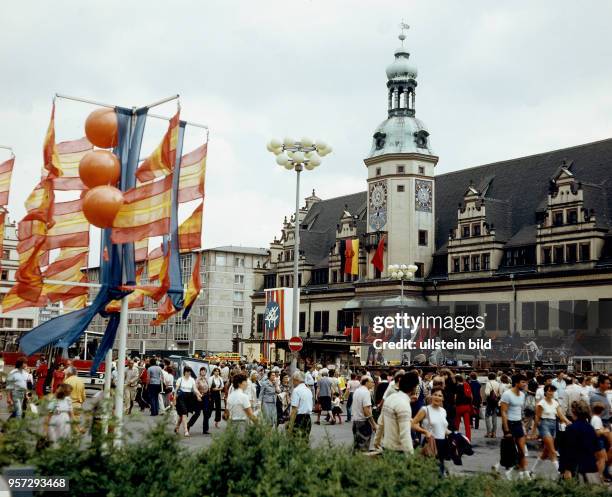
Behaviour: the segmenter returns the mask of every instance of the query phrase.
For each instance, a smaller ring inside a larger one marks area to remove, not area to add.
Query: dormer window
[[[575,209],[573,209],[568,211],[567,216],[567,220],[568,224],[577,224],[578,222],[578,211]]]
[[[562,226],[563,224],[563,211],[557,211],[553,213],[553,226]]]
[[[472,235],[475,236],[480,236],[481,234],[481,225],[479,224],[476,224],[472,225]]]
[[[462,237],[465,238],[469,238],[470,236],[470,226],[468,225],[464,225],[462,228]]]
[[[380,150],[384,148],[386,137],[386,133],[376,132],[373,136],[373,137],[375,141],[375,146],[376,150]]]

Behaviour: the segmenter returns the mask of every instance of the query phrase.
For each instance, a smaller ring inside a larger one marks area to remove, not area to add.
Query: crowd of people
[[[175,418],[174,431],[188,438],[200,417],[204,436],[210,434],[212,424],[217,430],[223,421],[236,426],[244,426],[250,423],[266,423],[276,428],[282,426],[290,433],[310,437],[312,424],[338,425],[351,422],[354,452],[401,451],[411,456],[419,446],[424,455],[437,458],[441,475],[448,473],[448,460],[460,465],[462,455],[471,455],[473,430],[480,430],[480,421],[484,420],[485,438],[500,438],[500,463],[494,467],[510,478],[532,478],[548,463],[563,479],[577,477],[590,482],[611,480],[612,463],[611,404],[611,380],[607,374],[574,375],[561,371],[553,376],[539,371],[510,371],[464,372],[446,368],[425,372],[416,368],[375,370],[370,368],[342,371],[338,367],[315,365],[291,372],[288,365],[267,365],[251,363],[204,365],[197,372],[186,366],[179,373],[171,361],[155,357],[129,359],[126,364],[124,402],[127,415],[131,414],[135,407],[155,417],[168,410]],[[71,365],[62,370],[62,378],[50,384],[44,429],[52,442],[68,436],[78,424],[85,399],[84,385]],[[29,372],[24,359],[20,359],[7,378],[7,398],[13,417],[21,417],[35,393],[40,395],[36,376]],[[527,464],[527,440],[540,442],[541,450],[532,469]],[[114,367],[112,374],[114,384],[117,371]]]

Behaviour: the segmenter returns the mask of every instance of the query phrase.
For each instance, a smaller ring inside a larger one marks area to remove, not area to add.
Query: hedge
[[[195,450],[182,447],[177,436],[170,432],[163,421],[136,441],[130,441],[121,448],[102,449],[100,445],[92,445],[81,437],[67,440],[56,446],[48,446],[28,421],[5,423],[0,440],[0,466],[27,464],[35,466],[39,475],[62,475],[70,478],[70,496],[97,495],[122,497],[157,496],[194,497],[210,496],[247,497],[354,497],[413,497],[424,496],[447,497],[521,497],[525,496],[578,497],[611,495],[606,487],[540,480],[509,482],[493,474],[439,477],[436,463],[421,456],[405,457],[400,454],[386,453],[378,458],[352,454],[346,447],[327,446],[310,448],[303,439],[258,426],[241,431],[229,429],[215,437],[210,447]]]

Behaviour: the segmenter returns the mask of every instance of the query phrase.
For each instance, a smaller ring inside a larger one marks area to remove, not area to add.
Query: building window
[[[468,225],[464,225],[462,228],[462,237],[465,238],[469,238],[470,236],[470,226]]]
[[[510,331],[509,313],[510,307],[508,303],[502,303],[500,304],[486,304],[485,309],[485,327],[486,331]]]
[[[243,284],[244,282],[244,275],[240,274],[236,274],[234,278],[234,283],[237,284]]]
[[[463,271],[467,272],[470,271],[470,256],[463,256]]]
[[[572,209],[567,212],[567,220],[568,224],[577,224],[578,222],[578,212],[576,209]]]
[[[258,313],[256,317],[256,331],[259,333],[263,333],[264,329],[264,314],[262,313]]]
[[[328,333],[329,329],[329,311],[314,311],[314,326],[313,331],[316,332]]]
[[[472,226],[472,236],[480,236],[481,234],[481,225],[479,224],[475,224],[473,225]]]
[[[553,225],[556,226],[562,226],[563,224],[563,211],[558,211],[553,213]]]
[[[488,253],[483,253],[481,256],[481,264],[482,270],[489,270],[490,268],[490,254]]]
[[[243,308],[235,308],[237,307],[233,308],[233,317],[236,318],[243,318]]]
[[[426,230],[419,230],[418,235],[419,245],[422,246],[427,246],[428,244],[428,231]]]
[[[397,185],[397,192],[404,192],[405,190],[405,186],[403,185]]]
[[[556,264],[560,264],[564,263],[564,247],[562,246],[558,246],[554,247],[554,263]]]
[[[332,273],[332,281],[333,283],[337,283],[338,281],[338,272],[337,270],[333,270]]]
[[[588,301],[584,300],[578,300],[574,301],[570,300],[559,301],[559,328],[566,331],[571,330],[584,330],[588,329]]]
[[[551,264],[552,262],[552,252],[550,247],[544,247],[542,250],[542,263],[545,264]]]
[[[305,312],[300,312],[299,315],[299,331],[300,333],[304,333],[305,332],[306,314]]]
[[[244,299],[244,292],[240,291],[237,291],[233,292],[233,297],[234,301],[243,301]]]
[[[398,165],[397,168],[397,174],[404,174],[405,170],[405,167],[402,165]]]
[[[12,328],[12,319],[10,318],[0,318],[0,327],[3,328]]]
[[[475,271],[479,271],[480,269],[480,255],[473,255],[472,258],[472,270]]]
[[[8,270],[1,270],[0,273],[0,280],[3,281],[7,281],[8,279],[9,274]]]
[[[420,262],[415,262],[416,267],[417,265],[417,270],[415,273],[415,277],[418,278],[423,278],[424,276],[424,263]]]
[[[599,329],[612,329],[612,299],[599,299],[598,306]]]
[[[8,249],[3,249],[2,255],[2,259],[7,260],[11,259],[10,258],[10,250]]]
[[[216,256],[215,261],[217,266],[225,266],[226,262],[226,259],[224,254],[216,254]]]
[[[238,325],[234,324],[233,327],[233,336],[237,336],[241,337],[243,333],[243,325]]]
[[[419,174],[425,174],[425,167],[423,166],[418,166],[418,170]]]
[[[458,257],[454,257],[456,258],[453,258],[453,272],[456,273],[460,272],[460,260]]]
[[[19,318],[17,321],[17,327],[21,329],[27,329],[32,328],[34,323],[32,319],[27,319]]]
[[[382,168],[378,167],[376,169],[376,176],[380,176],[381,174],[381,169]]]
[[[571,263],[575,263],[577,260],[577,245],[575,244],[567,244],[566,249],[567,255],[566,262]]]
[[[235,257],[234,260],[234,266],[237,267],[244,267],[244,257]]]
[[[582,243],[584,244],[580,244],[580,260],[583,261],[590,261],[591,258],[590,253],[590,243]]]

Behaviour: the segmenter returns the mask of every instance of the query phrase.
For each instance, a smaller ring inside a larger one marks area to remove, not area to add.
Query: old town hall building
[[[271,243],[267,262],[257,270],[260,290],[253,293],[253,336],[242,345],[247,348],[265,344],[264,321],[265,289],[293,286],[293,257],[299,257],[301,300],[300,307],[300,335],[305,339],[304,355],[318,361],[371,359],[371,316],[439,304],[447,307],[451,314],[486,315],[486,328],[479,336],[493,338],[497,344],[492,354],[503,354],[511,360],[537,359],[563,362],[570,354],[612,354],[612,139],[595,142],[437,175],[434,170],[439,159],[432,150],[430,133],[416,116],[415,103],[417,72],[402,46],[387,69],[388,117],[374,130],[371,149],[365,160],[366,190],[337,198],[321,199],[314,192],[306,198],[297,220],[293,216],[283,221],[280,236]],[[404,284],[404,299],[400,301],[400,282],[390,278],[387,266],[391,264],[415,264],[418,268],[415,279]],[[345,274],[341,246],[345,240],[358,240],[358,274]],[[382,273],[371,263],[378,246],[384,246]],[[276,357],[283,359],[286,342],[274,343]],[[296,221],[300,228],[300,249],[295,249],[293,235]]]

